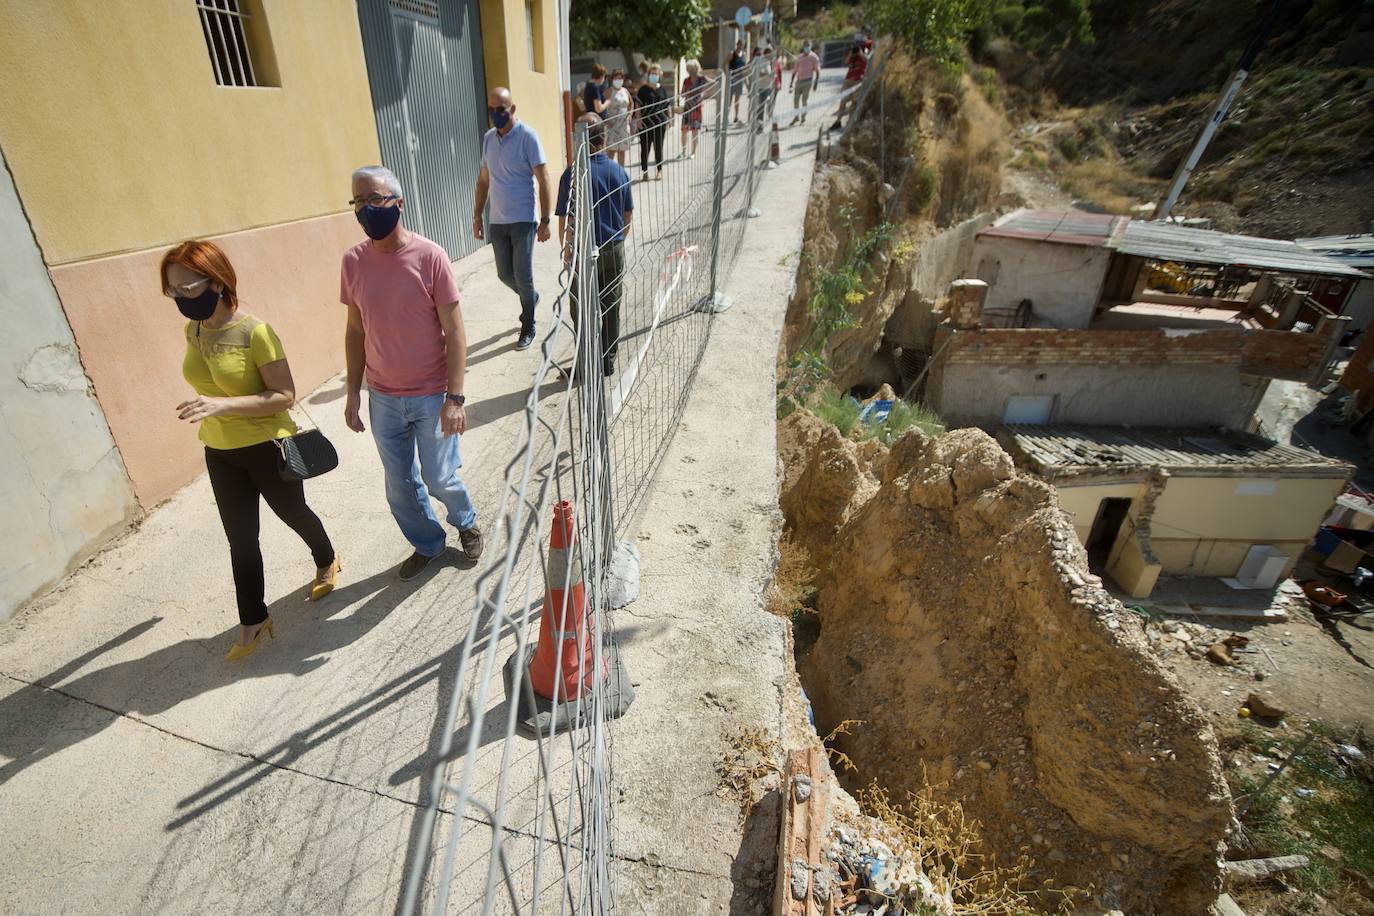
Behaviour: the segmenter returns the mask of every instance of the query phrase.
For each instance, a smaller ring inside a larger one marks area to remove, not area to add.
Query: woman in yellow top
[[[179,419],[200,424],[199,437],[205,445],[207,470],[229,544],[240,624],[238,637],[226,660],[239,660],[254,651],[263,632],[274,635],[266,604],[263,562],[259,542],[259,497],[309,545],[317,569],[310,596],[316,601],[333,589],[341,565],[321,522],[305,501],[302,482],[282,480],[278,472],[279,451],[274,441],[297,432],[287,412],[295,399],[294,382],[279,339],[268,324],[239,310],[234,269],[221,249],[209,242],[191,240],[174,247],[161,262],[162,287],[188,321],[185,327],[187,346],[182,373],[197,396],[178,405]]]

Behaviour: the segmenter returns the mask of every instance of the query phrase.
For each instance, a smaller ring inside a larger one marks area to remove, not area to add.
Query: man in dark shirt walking
[[[624,240],[629,231],[634,209],[631,182],[627,172],[605,154],[605,126],[597,116],[588,114],[579,118],[577,123],[586,124],[590,156],[590,183],[593,206],[591,217],[593,240],[597,248],[595,279],[601,322],[603,376],[613,375],[619,335],[619,311],[625,265]],[[555,212],[559,220],[559,237],[563,241],[565,261],[572,256],[575,240],[569,217],[575,217],[576,202],[571,201],[572,167],[565,169],[560,179]],[[581,309],[574,294],[574,319],[579,320]],[[577,279],[574,278],[572,290],[577,291]]]

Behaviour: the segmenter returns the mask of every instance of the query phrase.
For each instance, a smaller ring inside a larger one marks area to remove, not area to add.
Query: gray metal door
[[[485,81],[477,0],[358,0],[360,25],[383,163],[398,175],[405,189],[405,225],[440,244],[455,260],[481,247],[471,234],[469,218],[481,157],[481,138],[487,126]]]

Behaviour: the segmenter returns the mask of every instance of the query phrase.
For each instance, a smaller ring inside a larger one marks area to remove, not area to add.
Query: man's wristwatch
[[[447,401],[450,401],[459,406],[463,406],[465,403],[465,396],[462,394],[458,394],[446,393],[445,397]]]
[[[550,223],[550,217],[546,216],[541,218],[539,222],[540,226],[546,225]]]

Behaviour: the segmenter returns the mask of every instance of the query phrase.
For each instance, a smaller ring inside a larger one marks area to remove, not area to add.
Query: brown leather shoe
[[[483,536],[479,527],[475,524],[469,528],[459,531],[459,538],[464,556],[469,560],[475,561],[479,559],[483,550]]]
[[[443,555],[444,551],[432,556],[426,556],[416,551],[399,566],[398,577],[401,581],[408,581],[417,577],[433,562]]]

